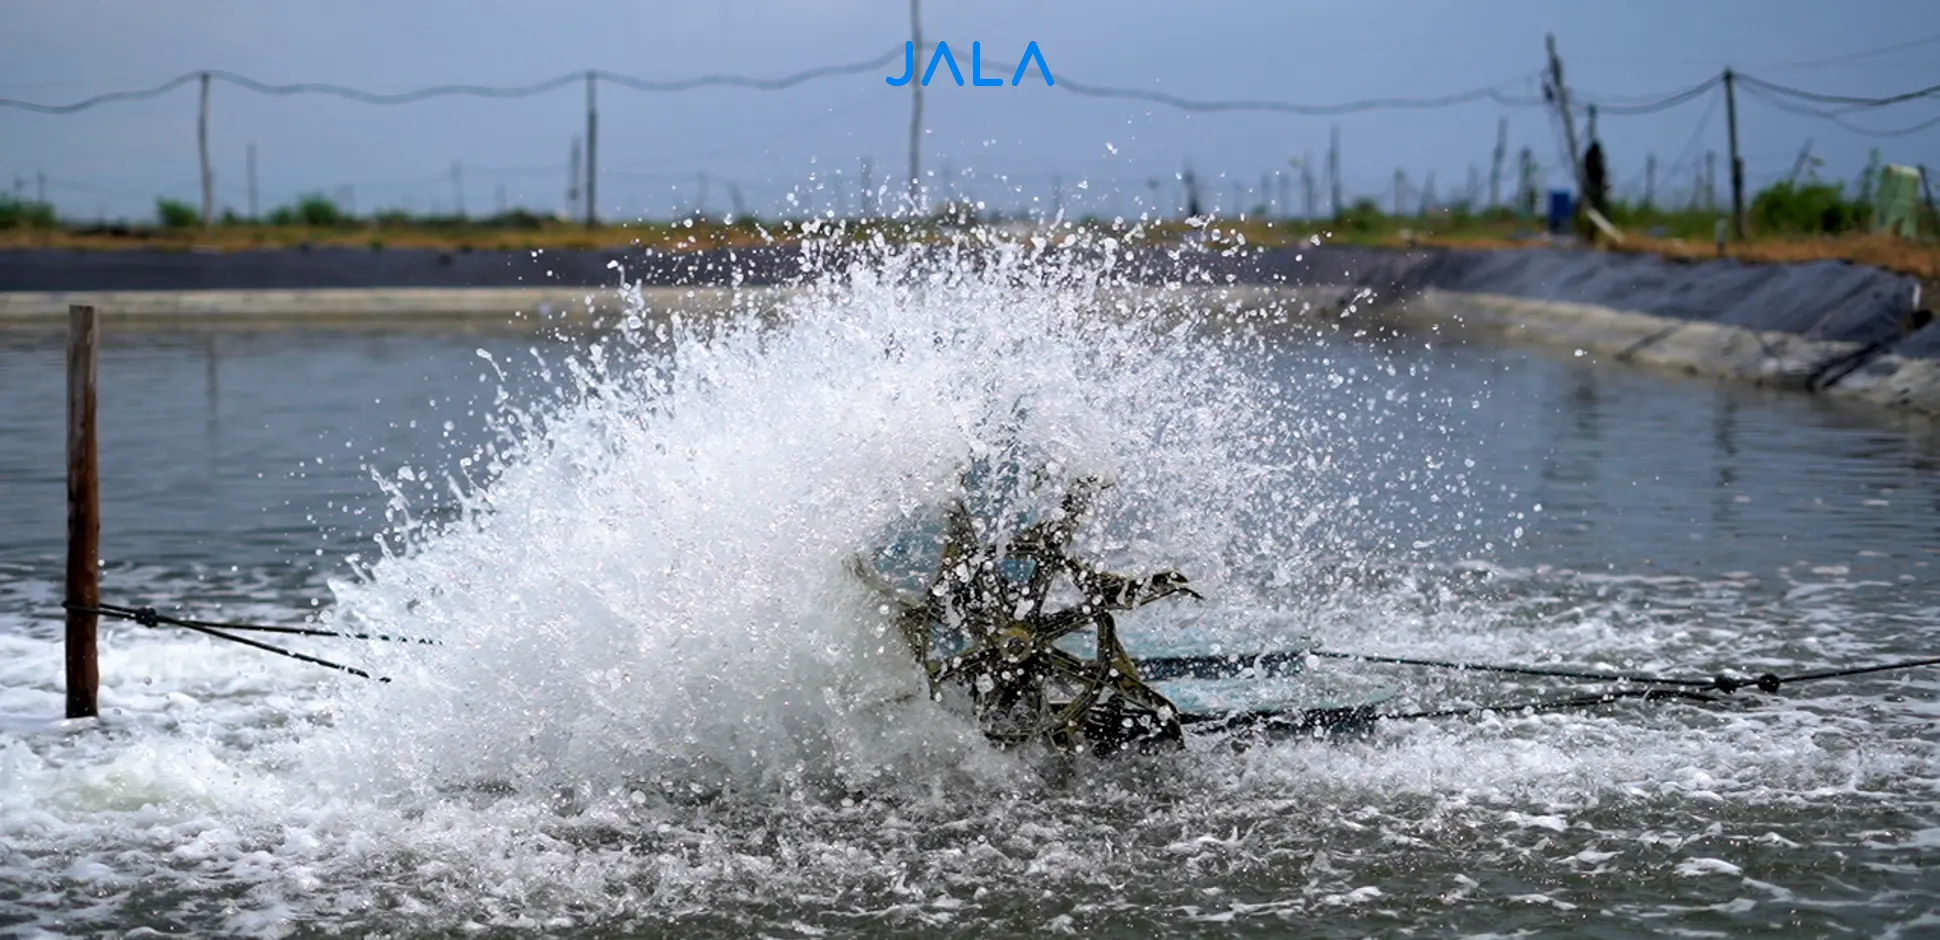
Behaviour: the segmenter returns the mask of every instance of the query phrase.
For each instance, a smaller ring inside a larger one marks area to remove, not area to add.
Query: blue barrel
[[[1552,233],[1560,234],[1569,232],[1572,228],[1573,204],[1572,193],[1566,189],[1554,189],[1549,192],[1548,230]]]

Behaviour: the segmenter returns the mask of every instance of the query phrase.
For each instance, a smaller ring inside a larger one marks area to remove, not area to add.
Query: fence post
[[[70,332],[67,368],[68,392],[67,477],[68,515],[68,546],[65,593],[66,604],[92,608],[99,604],[99,486],[96,423],[96,386],[99,336],[97,311],[92,305],[70,304]],[[65,612],[66,718],[95,717],[98,713],[97,614],[68,608]]]

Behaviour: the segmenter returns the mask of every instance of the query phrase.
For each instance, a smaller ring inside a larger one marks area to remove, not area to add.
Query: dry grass
[[[1940,279],[1940,244],[1912,241],[1887,235],[1786,239],[1754,239],[1744,244],[1727,246],[1727,255],[1746,261],[1784,263],[1831,259],[1869,265],[1930,280]],[[1615,250],[1655,253],[1669,257],[1693,259],[1717,257],[1716,245],[1680,240],[1631,239]]]
[[[560,224],[536,229],[373,227],[312,228],[308,227],[228,226],[211,229],[91,231],[85,230],[0,230],[0,248],[78,249],[107,251],[132,249],[215,252],[296,249],[306,247],[344,247],[374,250],[413,248],[454,251],[483,250],[556,250],[643,247],[677,250],[741,247],[771,242],[752,226],[603,226],[592,231],[580,226]]]
[[[750,224],[725,225],[699,223],[618,225],[589,230],[572,224],[549,224],[539,229],[519,230],[485,228],[363,227],[328,228],[235,226],[207,230],[0,230],[0,249],[118,250],[135,248],[223,252],[331,246],[368,249],[409,248],[444,250],[556,250],[642,247],[673,251],[749,246],[796,240],[792,226],[780,225],[764,229]],[[1759,237],[1727,248],[1729,256],[1748,261],[1781,263],[1831,259],[1869,265],[1940,282],[1940,244],[1873,235],[1800,238]],[[1611,250],[1696,260],[1717,257],[1716,246],[1708,241],[1631,237]],[[1475,249],[1514,249],[1531,247],[1532,242],[1486,230],[1424,234],[1418,244]],[[1260,245],[1291,244],[1312,234],[1305,226],[1249,222],[1217,226],[1227,231],[1243,233],[1249,243]],[[1406,244],[1398,231],[1341,236],[1339,242],[1400,247]],[[1148,226],[1147,237],[1161,242],[1187,230],[1181,225]]]

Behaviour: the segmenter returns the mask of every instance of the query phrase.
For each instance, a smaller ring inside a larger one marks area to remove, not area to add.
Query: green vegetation
[[[354,224],[355,218],[340,208],[333,200],[321,195],[307,195],[300,198],[295,204],[276,208],[269,215],[270,224],[278,226],[341,227]]]
[[[58,227],[59,223],[51,204],[20,199],[0,194],[0,229],[52,229]]]
[[[103,249],[137,246],[242,250],[334,246],[381,252],[394,249],[517,250],[637,247],[684,250],[793,241],[809,230],[829,231],[821,220],[741,218],[728,222],[694,218],[604,224],[593,230],[560,215],[513,209],[482,217],[416,214],[391,208],[360,217],[323,194],[309,194],[253,220],[226,209],[212,227],[204,228],[198,208],[173,199],[156,201],[157,224],[64,224],[49,205],[0,196],[0,247],[56,247]],[[1730,245],[1729,254],[1749,260],[1788,261],[1834,257],[1929,277],[1940,276],[1939,220],[1921,208],[1917,238],[1867,234],[1885,170],[1877,155],[1852,189],[1811,176],[1775,183],[1754,194],[1747,211],[1750,241]],[[1215,218],[1210,229],[1257,246],[1288,245],[1318,237],[1340,244],[1375,245],[1425,244],[1503,247],[1540,240],[1546,224],[1535,181],[1524,179],[1509,196],[1510,205],[1486,207],[1459,201],[1403,214],[1389,212],[1373,199],[1357,199],[1336,219],[1272,219],[1256,211],[1243,219]],[[1613,200],[1608,216],[1626,235],[1618,249],[1697,257],[1712,255],[1724,208],[1698,204],[1679,208]],[[846,219],[842,229],[850,238],[924,239],[967,226],[1025,221],[1028,217],[963,202],[951,202],[922,220]],[[1090,216],[1076,224],[1093,229],[1133,230],[1154,243],[1177,239],[1205,224],[1177,218],[1147,223]]]
[[[1761,231],[1800,234],[1834,234],[1859,228],[1868,214],[1868,206],[1844,199],[1841,185],[1815,182],[1800,184],[1784,181],[1759,192],[1748,209],[1748,224]]]
[[[166,199],[157,199],[157,218],[164,229],[185,229],[197,226],[201,221],[201,214],[197,209],[181,201]]]

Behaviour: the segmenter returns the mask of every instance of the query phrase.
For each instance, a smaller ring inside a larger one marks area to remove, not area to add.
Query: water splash
[[[1262,352],[1260,324],[1284,321],[1117,284],[1111,246],[1083,266],[1046,260],[1030,245],[987,243],[977,265],[879,246],[776,308],[714,319],[636,308],[618,335],[564,365],[568,393],[541,413],[511,412],[489,487],[461,494],[471,505],[463,524],[445,526],[334,588],[343,620],[400,625],[443,639],[443,648],[397,648],[375,664],[399,681],[345,700],[338,743],[321,751],[323,763],[386,771],[414,781],[479,781],[590,792],[641,785],[669,793],[824,786],[850,790],[958,764],[982,746],[922,699],[920,680],[885,611],[845,562],[952,495],[966,460],[1020,447],[1057,476],[1097,475],[1114,482],[1079,551],[1130,569],[1176,567],[1238,605],[1259,589],[1236,578],[1269,553],[1286,565],[1286,535],[1251,523],[1301,489],[1309,462],[1285,460],[1304,420],[1275,406],[1296,396],[1244,358]],[[398,518],[413,518],[411,489],[396,490]]]

